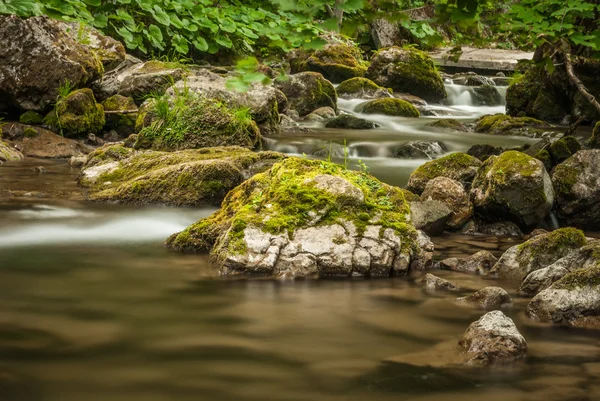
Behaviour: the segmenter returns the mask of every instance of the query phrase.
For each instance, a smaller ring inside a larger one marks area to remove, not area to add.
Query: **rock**
[[[594,266],[575,270],[567,274],[548,288],[537,294],[528,305],[526,312],[532,318],[544,322],[582,327],[590,326],[597,327],[600,320],[600,263]]]
[[[85,155],[91,151],[92,149],[77,141],[58,135],[51,131],[38,127],[33,128],[27,125],[16,123],[11,123],[4,126],[4,135],[12,141],[20,143],[21,151],[25,157],[59,159]]]
[[[445,177],[450,178],[459,182],[465,186],[469,186],[474,177],[478,169],[483,164],[479,160],[466,154],[457,152],[425,163],[416,169],[411,175],[407,185],[407,189],[412,192],[420,195],[424,190],[427,182],[437,177]]]
[[[372,129],[377,128],[379,125],[371,121],[364,119],[348,114],[343,114],[327,122],[325,126],[327,128],[350,129],[357,129],[361,130]]]
[[[511,247],[503,254],[488,275],[505,279],[511,279],[521,281],[530,273],[548,266],[552,264],[570,253],[575,251],[587,243],[584,233],[582,231],[572,228],[562,228],[546,234],[543,234],[532,238],[522,244]]]
[[[281,130],[284,131],[295,131],[299,129],[300,129],[300,124],[299,124],[291,118],[284,114],[280,114],[280,122]]]
[[[332,119],[336,117],[336,112],[330,107],[322,107],[313,111],[305,117],[304,118],[305,121],[322,121]]]
[[[268,169],[274,162],[283,159],[284,155],[274,152],[254,152],[238,147],[207,148],[174,152],[136,151],[119,144],[105,146],[91,153],[85,162],[79,181],[80,185],[87,189],[87,198],[92,201],[138,204],[162,204],[180,206],[193,206],[205,204],[218,205],[229,191],[241,183],[250,176]]]
[[[429,273],[428,273],[422,278],[421,282],[425,290],[429,292],[450,291],[456,291],[459,289],[456,285],[449,281],[441,278]]]
[[[440,264],[441,268],[449,269],[454,271],[482,275],[486,275],[498,259],[488,251],[482,250],[468,257],[462,258],[448,258],[441,261]]]
[[[444,153],[443,144],[437,141],[426,141],[418,140],[416,141],[411,141],[403,144],[394,150],[393,156],[397,158],[410,159],[435,159],[439,157]]]
[[[0,19],[0,57],[0,110],[12,108],[42,112],[57,100],[59,86],[68,82],[75,87],[82,87],[100,77],[104,71],[108,71],[125,57],[125,49],[120,43],[78,23],[69,23],[53,20],[47,17],[35,17],[23,19],[13,15],[2,15]]]
[[[446,224],[450,217],[452,212],[450,208],[443,202],[435,200],[428,199],[424,201],[416,201],[410,202],[411,216],[411,222],[416,228],[421,230],[430,235],[439,235],[443,233]]]
[[[93,146],[100,146],[104,145],[104,141],[100,138],[96,137],[96,135],[90,133],[87,138],[87,139],[86,143]]]
[[[471,93],[472,99],[474,104],[480,106],[498,106],[504,104],[504,99],[503,97],[495,86],[488,84],[482,84],[484,85],[477,86],[471,89]]]
[[[531,227],[542,221],[548,214],[553,206],[554,198],[554,192],[551,180],[542,162],[518,151],[507,151],[498,156],[493,156],[486,160],[478,171],[472,183],[471,196],[475,209],[476,214],[487,220],[500,218],[509,219],[524,227]]]
[[[70,159],[69,164],[73,167],[82,167],[85,163],[87,159],[87,156],[72,156]]]
[[[11,161],[17,161],[23,159],[23,154],[18,150],[13,148],[0,140],[0,165],[4,162]]]
[[[467,132],[468,128],[459,121],[455,119],[442,119],[429,124],[426,126],[442,129],[448,129],[454,131]]]
[[[114,112],[112,113],[107,113],[105,118],[106,122],[105,128],[108,130],[114,130],[119,135],[126,137],[135,132],[135,128],[138,108],[133,99],[133,98],[120,95],[114,95],[102,102],[102,106],[106,112]],[[125,113],[113,113],[122,111]]]
[[[486,223],[480,224],[478,228],[478,232],[485,235],[489,235],[499,237],[514,237],[521,238],[525,235],[516,224],[510,221],[499,221],[501,222],[490,223]]]
[[[438,102],[446,98],[446,91],[441,76],[436,70],[432,60],[426,53],[415,49],[404,49],[397,47],[392,47],[380,50],[373,56],[370,65],[365,76],[377,84],[387,88],[391,88],[395,91],[409,93],[420,97],[429,102]]]
[[[600,263],[600,241],[593,241],[579,249],[572,252],[548,266],[532,272],[523,280],[519,289],[520,293],[528,296],[532,296],[547,288],[570,272],[580,268],[588,268]]]
[[[400,43],[400,39],[401,35],[399,25],[396,23],[392,22],[385,18],[376,18],[371,24],[371,37],[375,45],[376,49],[380,49],[390,47]]]
[[[556,167],[552,177],[552,183],[556,192],[556,209],[559,220],[564,224],[570,225],[592,231],[600,229],[600,150],[581,150]]]
[[[121,139],[119,135],[115,130],[112,130],[105,134],[103,138],[105,142],[117,142]]]
[[[581,146],[577,139],[572,136],[565,136],[555,141],[549,146],[548,151],[552,159],[552,166],[554,166],[561,163],[573,155],[580,150],[581,150]]]
[[[330,43],[318,50],[310,52],[303,51],[297,52],[292,57],[291,64],[293,74],[308,71],[316,72],[321,74],[328,80],[332,82],[337,83],[356,77],[362,77],[365,73],[367,69],[363,60],[360,49],[355,45],[346,43]]]
[[[212,260],[224,275],[256,274],[289,277],[342,276],[388,276],[392,274],[406,274],[411,265],[424,265],[422,258],[431,258],[431,250],[422,248],[430,245],[424,240],[420,241],[418,231],[408,222],[409,206],[401,189],[386,185],[363,173],[348,170],[341,166],[322,161],[299,158],[288,158],[272,167],[269,171],[249,179],[228,194],[219,211],[169,238],[166,245],[176,250],[197,251],[210,251]]]
[[[372,81],[366,78],[356,77],[345,81],[338,85],[336,89],[338,96],[343,99],[368,99],[391,98],[392,96],[391,91],[376,84]]]
[[[460,183],[447,177],[436,177],[427,183],[420,199],[423,201],[430,199],[440,201],[446,204],[451,211],[450,217],[446,223],[447,227],[451,229],[457,229],[463,226],[473,215],[473,206],[470,201],[469,196]]]
[[[482,309],[497,309],[512,304],[512,300],[508,293],[501,287],[490,286],[482,289],[469,296],[456,299],[459,301],[470,304]]]
[[[423,107],[427,106],[427,102],[421,98],[417,96],[411,94],[405,93],[399,93],[397,92],[392,94],[393,97],[402,100],[406,101],[414,105],[414,106]]]
[[[468,150],[467,154],[477,158],[483,162],[487,160],[491,156],[496,156],[501,154],[504,150],[503,148],[485,144],[480,144],[471,146]]]
[[[337,95],[334,86],[320,74],[315,72],[304,72],[298,74],[290,75],[288,80],[277,83],[277,88],[283,92],[288,99],[290,108],[295,109],[299,114],[302,117],[321,107],[330,107],[334,110],[337,110]]]
[[[239,107],[231,108],[223,103],[213,99],[191,96],[186,102],[186,106],[178,112],[177,117],[166,120],[160,120],[156,117],[156,121],[140,131],[134,146],[137,149],[149,149],[166,151],[225,146],[241,146],[250,149],[255,149],[261,147],[262,139],[259,129],[247,110]],[[158,117],[158,108],[148,110]]]
[[[543,129],[550,128],[550,125],[542,121],[527,117],[511,117],[504,114],[496,114],[484,116],[478,119],[474,128],[475,132],[496,135],[526,136],[535,138],[541,136]]]
[[[593,149],[600,149],[600,121],[598,122],[597,122],[595,126],[591,137],[588,143],[588,146]]]
[[[525,339],[520,333],[512,320],[500,311],[491,311],[484,315],[477,321],[471,324],[459,341],[460,346],[468,356],[468,363],[473,364],[504,364],[511,363],[524,358],[527,354],[527,345]]]
[[[43,121],[43,116],[38,113],[34,111],[26,111],[26,112],[22,114],[19,118],[19,122],[23,124],[30,125],[37,125],[42,123]]]
[[[85,135],[89,133],[99,133],[102,129],[105,123],[104,107],[97,103],[92,91],[89,89],[80,89],[72,92],[65,97],[58,100],[53,111],[48,114],[43,122],[48,125],[55,131],[67,137],[76,137]]]
[[[410,103],[401,99],[391,98],[384,99],[375,99],[367,102],[361,105],[360,106],[358,111],[367,114],[378,114],[390,116],[407,117],[419,117],[420,115],[419,111]]]
[[[482,76],[471,72],[466,74],[460,74],[452,76],[452,82],[457,85],[470,86],[475,87],[488,86],[493,85],[493,81],[491,78]]]
[[[33,171],[39,174],[43,174],[47,173],[47,171],[45,167],[41,166],[36,166],[30,169]]]

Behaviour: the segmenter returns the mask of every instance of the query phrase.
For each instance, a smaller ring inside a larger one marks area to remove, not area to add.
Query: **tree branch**
[[[138,113],[138,110],[118,110],[114,111],[104,111],[104,114],[133,114]]]
[[[330,18],[334,18],[335,16],[335,14],[333,10],[330,5],[326,4],[325,3],[325,7],[328,14]]]
[[[571,57],[570,46],[564,39],[560,41],[562,45],[559,51],[563,54],[565,62],[566,71],[567,75],[572,83],[583,97],[588,100],[593,107],[600,113],[600,103],[596,99],[587,89],[581,80],[576,76],[572,62],[570,58]]]

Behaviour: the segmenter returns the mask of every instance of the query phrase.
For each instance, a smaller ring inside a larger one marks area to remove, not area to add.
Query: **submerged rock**
[[[536,236],[521,244],[509,248],[501,257],[491,270],[489,274],[496,277],[521,281],[532,272],[547,267],[570,253],[575,251],[587,243],[586,237],[582,231],[572,228],[562,228],[549,233]]]
[[[449,269],[454,271],[482,275],[486,275],[492,267],[497,263],[498,259],[488,251],[482,250],[468,257],[462,258],[448,258],[441,261],[440,264],[441,268]]]
[[[98,105],[91,89],[80,89],[72,92],[63,98],[59,99],[55,106],[55,109],[48,114],[44,121],[47,125],[51,126],[53,130],[69,137],[86,136],[90,133],[99,133],[104,126],[105,122],[104,108],[99,103]]]
[[[456,299],[460,302],[467,303],[482,309],[496,309],[510,305],[513,303],[511,297],[502,287],[490,286],[482,289],[467,297],[463,297]]]
[[[315,72],[305,72],[291,75],[288,80],[277,83],[277,88],[283,92],[289,101],[289,107],[297,111],[300,117],[306,116],[315,110],[321,107],[330,107],[336,111],[337,109],[337,95],[334,86],[320,74]]]
[[[417,230],[409,222],[410,209],[402,190],[382,183],[367,174],[348,170],[341,166],[321,161],[296,158],[288,158],[264,173],[252,177],[227,195],[219,211],[169,238],[166,243],[171,248],[184,251],[210,251],[212,260],[224,275],[255,274],[289,277],[342,276],[360,275],[365,276],[387,276],[391,274],[406,274],[411,265],[422,264],[424,259],[431,259],[430,241],[420,242]]]
[[[380,86],[368,79],[357,77],[358,78],[352,78],[341,83],[336,89],[338,96],[343,99],[367,99],[390,98],[392,97],[391,91],[388,89]]]
[[[594,266],[575,270],[567,274],[548,288],[537,294],[531,301],[527,307],[527,314],[536,320],[558,324],[575,326],[600,328],[600,263]]]
[[[359,106],[359,111],[366,114],[377,114],[400,117],[419,117],[420,115],[418,109],[408,102],[404,100],[393,98],[386,98],[384,99],[374,99]]]
[[[87,199],[94,201],[140,204],[163,204],[181,206],[192,206],[204,204],[219,204],[228,192],[250,176],[267,169],[276,161],[283,159],[284,155],[274,152],[252,152],[244,148],[236,147],[221,147],[173,152],[135,151],[120,145],[105,146],[91,153],[84,164],[79,182],[87,191]]]
[[[521,226],[530,227],[539,223],[547,216],[553,206],[554,198],[554,192],[551,180],[542,162],[523,153],[515,151],[503,152],[500,156],[491,156],[479,169],[472,184],[471,195],[475,208],[475,213],[487,220],[500,218],[505,219],[511,219]]]
[[[459,344],[467,355],[469,364],[502,364],[511,363],[524,358],[527,354],[527,344],[524,338],[520,333],[512,320],[500,311],[491,311],[484,315],[477,321],[471,324],[460,340]]]
[[[454,131],[467,132],[468,128],[459,121],[455,119],[442,119],[429,124],[427,125],[430,127],[444,129],[448,129]]]
[[[343,114],[325,123],[326,128],[352,129],[358,129],[360,130],[377,128],[379,125],[374,122],[364,119],[348,114]]]
[[[449,229],[457,229],[463,226],[473,215],[473,206],[467,193],[459,182],[446,177],[436,177],[427,183],[420,199],[423,201],[429,199],[440,201],[446,204],[451,209],[451,215],[446,224]]]
[[[506,135],[519,136],[538,137],[540,133],[540,129],[549,128],[552,126],[544,122],[528,117],[511,117],[504,114],[497,114],[484,116],[478,119],[474,128],[475,132],[496,135]]]
[[[477,159],[466,154],[457,152],[426,163],[417,168],[411,175],[407,187],[408,190],[416,194],[422,194],[427,182],[437,177],[445,177],[450,178],[459,182],[465,186],[469,186],[482,163]]]
[[[435,159],[439,157],[444,153],[443,144],[437,141],[426,141],[418,140],[416,141],[411,141],[403,144],[394,150],[393,156],[397,158],[410,159]]]
[[[436,276],[428,272],[423,278],[421,282],[425,290],[429,292],[450,291],[456,291],[459,289],[456,285],[449,281],[442,278]]]
[[[600,230],[600,150],[581,150],[556,167],[552,177],[552,181],[556,194],[556,209],[559,220],[566,224],[589,230]]]
[[[377,84],[387,88],[391,88],[395,91],[409,93],[420,97],[429,102],[438,102],[446,98],[446,92],[441,76],[436,70],[433,62],[427,53],[414,49],[404,49],[397,47],[391,47],[385,49],[379,50],[373,57],[367,72],[366,77],[372,80]]]

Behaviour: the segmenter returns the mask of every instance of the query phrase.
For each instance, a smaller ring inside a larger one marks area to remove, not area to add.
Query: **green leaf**
[[[192,42],[192,43],[195,47],[197,49],[200,51],[205,52],[207,51],[209,47],[207,42],[204,38],[200,37],[195,37]]]

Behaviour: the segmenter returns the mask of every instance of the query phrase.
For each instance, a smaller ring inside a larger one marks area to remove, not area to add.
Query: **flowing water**
[[[600,399],[600,345],[597,333],[537,324],[523,315],[527,301],[516,294],[515,283],[486,281],[482,277],[444,271],[434,272],[463,287],[459,294],[431,296],[420,290],[418,274],[393,279],[315,280],[226,279],[218,276],[205,255],[188,255],[171,252],[160,245],[168,235],[211,213],[213,209],[148,208],[85,204],[75,184],[77,171],[63,161],[27,160],[0,166],[0,188],[19,189],[18,197],[0,202],[0,401],[95,401],[280,400],[301,401],[408,400],[455,401],[474,400],[551,401]],[[313,131],[282,135],[271,142],[271,147],[300,155],[311,148],[346,141],[351,153],[349,164],[363,160],[375,175],[387,182],[400,185],[423,160],[409,161],[389,158],[391,148],[399,143],[422,137],[443,141],[449,151],[464,150],[476,142],[517,146],[529,140],[444,132],[432,133],[424,126],[431,118],[415,120],[378,117],[381,129],[355,132],[317,128]],[[493,283],[505,287],[516,302],[507,312],[529,343],[529,359],[518,365],[500,369],[485,370],[448,367],[461,333],[484,312],[455,304],[454,298]],[[437,258],[469,255],[484,248],[498,255],[517,242],[508,238],[446,235],[434,239]],[[467,119],[489,112],[473,106],[456,104],[436,107]],[[351,111],[357,101],[340,102],[340,108]],[[30,168],[42,164],[49,172],[39,175]]]

